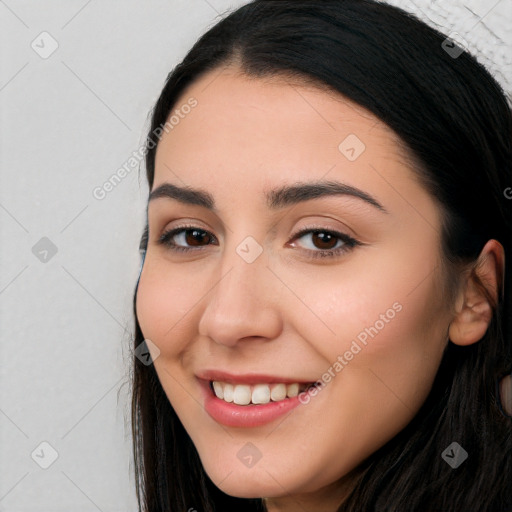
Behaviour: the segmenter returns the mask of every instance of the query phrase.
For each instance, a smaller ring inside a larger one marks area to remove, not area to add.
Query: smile
[[[298,382],[293,379],[267,375],[238,375],[217,371],[205,371],[198,375],[198,383],[202,389],[204,410],[214,421],[228,427],[247,428],[259,427],[271,423],[288,414],[302,403],[299,399],[302,393],[316,385],[315,382]]]

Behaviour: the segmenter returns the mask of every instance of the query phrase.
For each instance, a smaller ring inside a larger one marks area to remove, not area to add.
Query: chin
[[[225,465],[221,467],[214,465],[213,469],[205,466],[205,470],[212,482],[222,491],[226,494],[234,497],[250,499],[255,498],[284,496],[290,494],[289,482],[284,481],[282,477],[278,483],[263,467],[259,469],[253,468],[235,468]]]

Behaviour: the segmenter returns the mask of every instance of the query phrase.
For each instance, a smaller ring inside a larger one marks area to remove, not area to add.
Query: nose
[[[235,346],[241,342],[258,339],[266,341],[276,338],[282,330],[282,319],[278,297],[280,282],[267,267],[267,261],[262,253],[253,263],[247,263],[233,250],[230,257],[226,257],[219,269],[218,277],[214,280],[213,287],[205,299],[206,305],[199,323],[199,334],[208,337],[216,343],[228,346]]]

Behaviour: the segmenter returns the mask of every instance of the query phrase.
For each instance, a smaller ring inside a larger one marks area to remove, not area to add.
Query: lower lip
[[[287,398],[280,401],[259,405],[239,405],[232,403],[228,403],[221,399],[215,396],[209,382],[204,380],[200,380],[205,396],[205,410],[214,420],[223,425],[231,427],[241,427],[246,428],[262,426],[271,422],[285,415],[296,407],[301,404],[298,397]]]

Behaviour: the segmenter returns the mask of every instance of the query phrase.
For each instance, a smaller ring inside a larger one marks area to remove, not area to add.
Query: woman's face
[[[449,310],[441,285],[439,208],[417,180],[392,131],[367,111],[335,94],[284,80],[248,78],[233,68],[209,72],[186,91],[173,109],[174,119],[157,148],[154,185],[148,207],[149,241],[137,299],[137,315],[143,333],[160,351],[154,362],[162,386],[198,451],[205,470],[216,485],[229,494],[242,497],[300,496],[320,492],[341,496],[341,479],[408,424],[427,397],[448,339]],[[316,380],[318,387],[294,396]],[[210,387],[213,380],[221,398]]]

